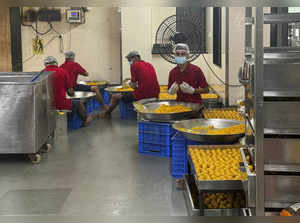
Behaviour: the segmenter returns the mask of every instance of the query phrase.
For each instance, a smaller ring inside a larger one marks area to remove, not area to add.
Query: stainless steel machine
[[[240,73],[240,82],[244,84],[245,88],[245,111],[247,131],[246,140],[246,148],[253,149],[252,159],[254,160],[255,170],[252,174],[244,158],[244,163],[248,176],[248,181],[245,185],[248,197],[248,206],[253,213],[258,216],[269,215],[278,215],[280,210],[300,201],[300,118],[299,114],[300,104],[300,78],[299,74],[300,66],[300,49],[294,48],[281,48],[277,47],[269,48],[264,48],[264,24],[274,24],[295,23],[300,22],[300,13],[286,14],[264,14],[263,8],[256,8],[254,13],[252,8],[246,8],[246,34],[245,63],[243,68]]]
[[[245,87],[245,112],[246,136],[245,144],[241,151],[243,158],[240,168],[247,172],[248,180],[243,182],[243,189],[247,197],[247,207],[240,212],[245,216],[261,216],[278,215],[282,209],[300,201],[300,117],[299,113],[300,105],[300,80],[299,76],[300,66],[300,48],[294,48],[279,47],[265,48],[264,29],[266,25],[275,24],[295,24],[300,23],[300,13],[264,14],[264,7],[295,7],[300,6],[300,1],[294,1],[290,0],[282,1],[271,0],[266,3],[266,1],[221,1],[201,1],[201,7],[221,6],[219,7],[245,7],[245,63],[240,73],[240,81]],[[254,169],[249,168],[247,156],[251,158]],[[196,212],[196,206],[189,202],[191,211]],[[183,4],[181,6],[189,7],[191,5]],[[226,15],[228,24],[230,18]],[[189,192],[188,199],[192,200]]]
[[[1,107],[0,112],[0,142],[0,154],[28,154],[33,163],[38,163],[40,160],[39,152],[43,146],[47,146],[49,139],[54,136],[56,117],[56,111],[53,102],[52,91],[53,81],[53,74],[48,72],[42,72],[40,73],[0,73],[0,103]]]

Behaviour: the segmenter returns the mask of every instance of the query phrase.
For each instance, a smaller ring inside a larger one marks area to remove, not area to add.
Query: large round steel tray
[[[178,122],[172,125],[174,129],[183,133],[186,137],[187,138],[194,141],[206,142],[221,143],[232,143],[237,142],[239,138],[241,138],[244,134],[245,133],[241,134],[219,135],[207,135],[206,133],[200,134],[191,133],[182,131],[180,128],[183,128],[190,129],[194,127],[201,126],[208,126],[212,125],[216,128],[224,128],[236,125],[243,124],[243,122],[234,120],[222,119],[192,119],[190,120],[186,120]]]
[[[93,92],[76,91],[75,91],[74,94],[74,96],[71,96],[67,95],[67,98],[70,99],[86,99],[94,97],[96,94]]]
[[[108,82],[104,80],[93,80],[89,81],[79,81],[78,84],[80,84],[90,86],[107,86]]]
[[[141,103],[142,104],[135,103],[134,105],[136,109],[140,115],[142,119],[147,120],[159,122],[167,122],[172,121],[181,120],[189,118],[193,118],[199,111],[202,107],[200,104],[193,103],[179,102],[172,100],[166,100],[162,101],[156,101]],[[184,106],[192,109],[193,110],[188,112],[172,113],[165,113],[167,114],[159,113],[155,113],[154,110],[164,104],[167,105],[184,105]]]
[[[118,91],[117,88],[121,88],[123,86],[121,85],[117,86],[113,86],[105,88],[106,91],[110,93],[121,93],[119,94],[133,92],[133,90],[123,91]]]

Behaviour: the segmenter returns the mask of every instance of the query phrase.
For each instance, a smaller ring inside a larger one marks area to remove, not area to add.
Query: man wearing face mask
[[[124,80],[124,83],[128,81],[130,86],[134,89],[134,93],[123,94],[119,94],[113,95],[111,101],[110,105],[105,113],[101,114],[100,117],[109,117],[111,113],[118,104],[121,99],[126,103],[130,103],[136,101],[148,100],[157,99],[159,96],[160,91],[160,87],[157,79],[156,72],[153,66],[149,63],[142,60],[139,53],[136,51],[131,51],[126,57],[129,63],[131,75],[131,78]]]
[[[201,94],[209,92],[208,85],[205,77],[202,71],[199,67],[188,62],[187,60],[189,57],[189,48],[187,44],[177,43],[174,50],[175,55],[175,59],[177,66],[170,71],[169,75],[168,92],[172,95],[177,94],[177,101],[184,102],[188,102],[202,104]],[[184,182],[181,178],[176,181],[176,186],[179,190],[184,188]],[[199,117],[201,117],[201,113],[199,113]]]
[[[177,94],[177,101],[195,103],[202,104],[201,94],[208,93],[209,91],[208,85],[205,77],[201,69],[197,66],[192,64],[187,61],[189,57],[189,48],[187,44],[177,43],[174,50],[175,55],[175,59],[177,66],[170,71],[169,76],[168,90],[171,95]]]

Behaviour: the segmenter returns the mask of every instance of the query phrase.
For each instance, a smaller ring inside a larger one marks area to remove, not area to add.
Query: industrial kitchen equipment
[[[271,215],[277,215],[282,209],[300,201],[300,162],[299,155],[300,117],[298,113],[300,106],[300,79],[298,74],[300,67],[300,53],[299,48],[278,47],[264,48],[264,24],[284,24],[300,22],[300,13],[264,14],[263,8],[256,8],[255,17],[252,14],[252,8],[246,8],[246,33],[245,62],[240,74],[240,82],[245,86],[245,101],[246,149],[241,150],[244,160],[245,171],[248,173],[248,181],[245,186],[245,190],[248,197],[248,206],[253,214],[258,216]],[[255,154],[251,159],[253,158],[254,171],[251,172],[245,158],[245,153],[249,153],[249,149],[254,149]],[[255,40],[252,46],[252,32],[254,32]]]
[[[0,154],[28,154],[33,163],[38,163],[41,157],[40,157],[39,153],[43,146],[47,146],[49,139],[54,136],[56,117],[56,112],[53,100],[53,72],[42,72],[38,73],[0,73],[0,103],[1,107],[0,112],[0,139],[1,143],[0,148]]]

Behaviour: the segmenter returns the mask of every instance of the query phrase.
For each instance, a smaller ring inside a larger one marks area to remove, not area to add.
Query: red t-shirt
[[[46,67],[45,71],[54,71],[54,77],[53,88],[54,94],[53,92],[54,98],[54,103],[56,107],[56,109],[63,110],[70,110],[72,106],[72,100],[66,98],[66,93],[67,89],[72,88],[72,84],[70,81],[68,73],[64,70],[55,65],[50,65]]]
[[[181,72],[178,66],[177,66],[170,71],[169,76],[169,80],[168,87],[169,89],[176,80],[179,86],[182,82],[185,82],[191,86],[195,88],[199,88],[199,87],[203,88],[207,88],[208,86],[206,79],[201,69],[197,66],[189,63],[186,68],[183,72]],[[177,101],[196,103],[202,104],[201,94],[196,94],[192,95],[183,93],[180,89],[177,93]]]
[[[149,63],[143,61],[140,61],[136,62],[130,66],[131,74],[131,81],[134,82],[138,82],[138,87],[133,93],[134,98],[137,100],[141,100],[141,99],[158,97],[160,92],[160,87],[159,85],[154,67]]]
[[[75,62],[71,61],[66,61],[59,67],[67,71],[70,77],[70,79],[72,83],[72,87],[76,86],[77,84],[78,75],[81,74],[86,73],[86,70],[79,64]]]

